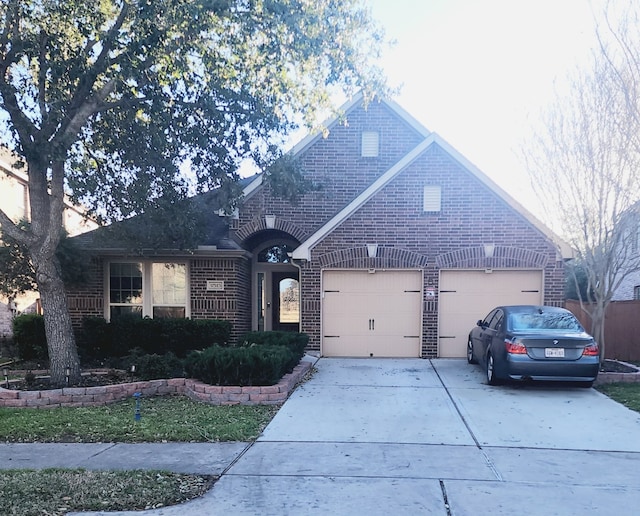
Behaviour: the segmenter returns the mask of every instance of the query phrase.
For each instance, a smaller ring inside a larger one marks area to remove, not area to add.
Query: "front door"
[[[300,300],[299,273],[297,268],[293,266],[261,264],[255,271],[254,308],[254,329],[261,331],[299,331],[300,325]]]
[[[272,303],[271,320],[271,326],[272,330],[283,331],[299,331],[300,313],[298,271],[296,270],[281,272],[271,272],[272,283],[271,292]]]
[[[299,269],[290,262],[289,252],[296,246],[283,241],[268,241],[254,254],[253,269],[253,329],[260,331],[300,331],[300,300]]]

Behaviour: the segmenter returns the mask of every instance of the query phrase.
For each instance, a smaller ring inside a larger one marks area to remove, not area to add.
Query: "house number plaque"
[[[224,289],[224,281],[222,280],[207,280],[206,286],[206,290],[209,291],[223,291]]]

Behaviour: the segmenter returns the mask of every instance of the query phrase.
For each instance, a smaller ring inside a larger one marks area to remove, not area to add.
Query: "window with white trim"
[[[188,317],[187,267],[185,263],[141,261],[143,262],[109,262],[107,285],[108,299],[108,310],[107,317],[111,320],[123,315],[136,315],[142,317],[158,318],[162,317],[183,318]]]
[[[423,212],[441,212],[441,187],[432,185],[425,185],[423,192]]]

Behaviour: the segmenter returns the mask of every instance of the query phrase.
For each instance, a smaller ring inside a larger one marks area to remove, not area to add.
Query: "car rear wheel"
[[[498,385],[498,381],[495,375],[494,362],[493,356],[489,353],[486,360],[486,369],[487,383],[490,385]]]
[[[473,352],[473,345],[471,337],[469,337],[467,345],[467,359],[469,364],[473,364],[477,363],[477,361],[474,357]]]

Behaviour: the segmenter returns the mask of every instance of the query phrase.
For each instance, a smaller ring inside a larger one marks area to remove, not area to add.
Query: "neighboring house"
[[[618,274],[625,275],[620,284],[613,292],[612,301],[617,301],[640,300],[640,200],[627,210],[624,217],[621,221],[621,225],[629,227],[627,234],[628,238],[624,242],[627,247],[625,250],[625,258],[619,260],[623,264]]]
[[[28,177],[25,170],[19,169],[14,166],[16,157],[7,150],[0,148],[0,208],[15,222],[29,219]],[[34,312],[39,310],[38,300],[39,296],[37,292],[28,292],[13,299],[8,299],[0,295],[0,337],[12,334],[11,321],[16,314],[26,312]],[[66,231],[72,236],[96,228],[97,224],[87,218],[81,210],[67,203],[64,215],[64,223]]]
[[[629,274],[621,283],[619,287],[613,292],[612,301],[640,300],[640,271]]]
[[[69,306],[76,325],[87,315],[111,318],[127,312],[152,317],[222,318],[233,322],[234,338],[251,329],[303,331],[310,336],[309,349],[325,356],[388,357],[464,357],[469,330],[497,304],[543,304],[563,305],[564,260],[571,258],[571,249],[438,135],[428,131],[393,101],[373,102],[364,110],[361,97],[345,106],[345,116],[328,124],[328,136],[310,135],[292,150],[306,174],[321,189],[305,194],[296,205],[275,197],[259,175],[244,188],[244,200],[236,216],[228,220],[216,214],[215,192],[194,199],[207,215],[207,236],[195,250],[183,251],[173,236],[154,248],[145,249],[143,229],[135,253],[108,235],[108,227],[79,237],[96,255],[91,283],[69,292]],[[123,223],[145,225],[143,217]]]

